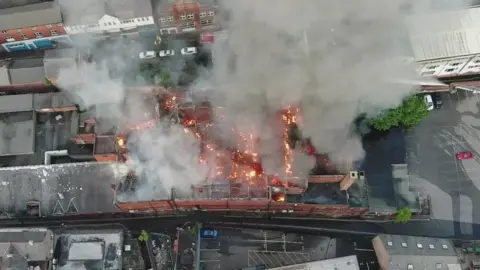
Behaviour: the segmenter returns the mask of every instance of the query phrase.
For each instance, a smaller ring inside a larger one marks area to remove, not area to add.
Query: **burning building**
[[[200,168],[204,168],[202,178],[187,188],[179,189],[175,187],[164,189],[151,197],[135,196],[137,187],[141,185],[144,177],[136,171],[125,172],[132,169],[124,165],[124,175],[116,187],[116,205],[121,211],[169,213],[196,210],[224,213],[233,211],[246,213],[283,214],[299,216],[359,216],[368,213],[368,207],[351,205],[347,189],[363,174],[355,171],[345,174],[340,173],[324,154],[318,153],[309,140],[302,137],[298,128],[301,123],[299,108],[289,107],[279,112],[272,122],[278,122],[278,136],[281,137],[283,153],[278,162],[282,164],[277,173],[266,172],[263,167],[262,158],[258,149],[262,141],[252,135],[234,129],[226,136],[218,136],[219,130],[213,115],[221,115],[222,108],[214,108],[207,102],[189,102],[182,95],[163,93],[160,97],[155,116],[151,115],[149,120],[126,126],[121,134],[117,135],[115,155],[119,161],[129,163],[130,153],[135,145],[129,143],[129,138],[146,130],[157,129],[163,132],[171,128],[182,128],[185,134],[189,134],[198,141],[199,149],[198,163]],[[299,153],[308,157],[313,169],[309,174],[303,175],[294,170],[295,155]],[[183,179],[175,179],[177,183]]]

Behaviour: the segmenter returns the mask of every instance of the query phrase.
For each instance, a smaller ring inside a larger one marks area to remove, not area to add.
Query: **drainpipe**
[[[196,224],[197,236],[196,246],[195,257],[195,270],[200,270],[200,266],[201,254],[200,255],[201,249],[201,234],[200,232],[202,228],[203,223],[198,223]]]
[[[57,150],[55,151],[45,151],[44,160],[44,164],[46,165],[50,165],[51,163],[51,157],[68,156],[68,151],[66,150]]]

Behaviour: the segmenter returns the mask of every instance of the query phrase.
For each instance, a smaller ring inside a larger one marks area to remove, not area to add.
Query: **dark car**
[[[434,100],[434,104],[436,109],[438,109],[442,108],[443,104],[442,98],[440,94],[439,93],[435,93],[433,98]]]

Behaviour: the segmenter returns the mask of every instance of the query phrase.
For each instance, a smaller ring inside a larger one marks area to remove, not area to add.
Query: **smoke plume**
[[[344,161],[361,160],[364,154],[361,139],[354,131],[353,122],[361,114],[375,116],[384,109],[397,106],[408,95],[418,91],[414,85],[400,81],[419,81],[412,63],[404,60],[412,57],[404,22],[406,12],[420,13],[430,11],[431,7],[426,5],[426,1],[390,1],[368,0],[353,1],[283,0],[243,1],[223,0],[220,5],[230,13],[225,38],[218,37],[214,49],[215,63],[210,77],[199,79],[199,85],[207,81],[214,85],[210,100],[216,105],[225,107],[223,126],[245,128],[244,122],[247,118],[251,132],[267,141],[271,139],[269,116],[289,104],[301,106],[302,115],[301,131],[304,137],[310,137],[319,152],[328,153],[333,162],[340,166]],[[277,147],[262,149],[264,157],[279,156]],[[276,162],[265,162],[272,165]]]
[[[399,80],[412,81],[417,80],[414,68],[404,61],[397,60],[409,55],[403,12],[406,1],[359,0],[355,1],[286,0],[239,1],[225,0],[219,2],[222,11],[230,16],[223,26],[229,37],[223,41],[219,38],[213,46],[215,64],[210,72],[203,72],[191,91],[211,90],[207,94],[213,105],[223,107],[220,127],[226,130],[218,134],[228,134],[232,128],[252,133],[263,141],[259,150],[268,173],[277,173],[280,165],[275,160],[282,154],[278,133],[271,124],[272,115],[287,105],[301,106],[302,116],[301,131],[304,137],[310,137],[319,151],[328,153],[335,163],[340,164],[344,161],[361,159],[364,153],[360,139],[353,131],[353,121],[359,114],[376,115],[383,109],[399,105],[405,96],[416,90],[411,84],[395,83]],[[86,35],[75,37],[82,50],[93,55],[94,61],[62,69],[57,80],[58,86],[76,97],[75,101],[97,118],[103,132],[148,118],[154,108],[138,91],[128,90],[143,83],[138,75],[137,53],[145,49],[140,44],[121,41],[102,41]],[[181,128],[171,128],[168,132],[161,128],[135,134],[129,138],[129,144],[133,150],[130,166],[144,178],[145,185],[137,189],[136,196],[146,200],[165,195],[171,187],[186,187],[202,180],[203,171],[193,159],[198,157],[198,144]],[[73,16],[103,14],[104,5],[96,5],[97,0],[82,1],[62,0],[66,26]],[[417,6],[421,1],[413,1],[410,8],[416,12],[426,11],[430,7]],[[311,168],[310,162],[305,162],[304,171]],[[295,171],[301,171],[301,165],[295,164]]]

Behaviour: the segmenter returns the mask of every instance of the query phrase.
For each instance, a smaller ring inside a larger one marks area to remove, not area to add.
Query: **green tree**
[[[52,82],[47,78],[44,79],[44,84],[48,87],[53,87],[54,86]]]
[[[144,230],[142,230],[138,238],[138,239],[140,242],[144,242],[148,241],[149,238],[149,234]]]
[[[398,209],[395,215],[395,223],[403,224],[408,222],[411,219],[412,215],[411,209],[407,207],[403,207]]]
[[[170,73],[164,71],[160,71],[159,76],[158,74],[159,80],[159,85],[165,87],[169,87],[173,86]]]
[[[385,131],[398,126],[408,129],[416,125],[428,115],[428,110],[423,100],[423,98],[417,95],[414,95],[404,100],[400,106],[396,108],[385,110],[381,115],[374,119],[369,119],[369,124],[376,129],[380,131]]]

